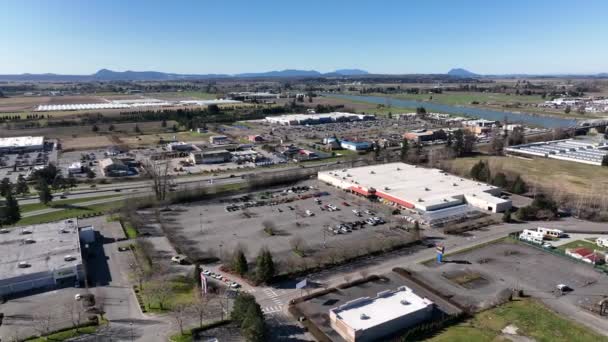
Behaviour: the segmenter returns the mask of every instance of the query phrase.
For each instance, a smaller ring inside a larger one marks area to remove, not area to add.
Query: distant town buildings
[[[360,121],[367,120],[374,120],[375,116],[371,115],[336,112],[331,113],[315,114],[292,114],[276,116],[270,116],[265,118],[266,121],[272,124],[287,125],[285,126],[294,125],[311,125],[338,122]]]
[[[588,141],[571,139],[560,140],[532,143],[507,147],[505,150],[509,155],[524,156],[529,156],[549,158],[575,162],[593,165],[601,165],[604,156],[608,155],[608,142],[603,142],[597,143]]]

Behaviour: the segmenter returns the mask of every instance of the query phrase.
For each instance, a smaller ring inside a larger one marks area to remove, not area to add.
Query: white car
[[[314,216],[314,213],[312,211],[308,210],[305,211],[305,212],[307,216]]]
[[[76,294],[74,298],[76,301],[80,301],[82,299],[82,295],[80,294]]]
[[[203,275],[208,276],[212,273],[208,270],[203,270],[202,273]]]
[[[356,215],[360,217],[361,216],[361,212],[359,210],[355,209],[353,209],[352,212]]]
[[[327,208],[331,210],[332,211],[336,211],[337,209],[337,207],[332,204],[327,204]]]
[[[171,262],[179,264],[185,263],[184,262],[186,259],[187,258],[183,255],[176,255],[171,258]]]
[[[235,282],[231,282],[230,285],[231,288],[239,288],[240,286],[241,285]]]

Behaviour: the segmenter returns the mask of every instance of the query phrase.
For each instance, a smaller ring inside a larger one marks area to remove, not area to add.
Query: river
[[[479,108],[455,106],[421,101],[398,99],[389,97],[337,94],[326,94],[329,96],[378,104],[385,104],[390,101],[391,105],[396,107],[411,108],[424,107],[428,111],[463,115],[491,120],[503,121],[506,118],[509,122],[520,123],[548,128],[571,127],[576,125],[576,120],[553,117],[503,111],[491,110]]]

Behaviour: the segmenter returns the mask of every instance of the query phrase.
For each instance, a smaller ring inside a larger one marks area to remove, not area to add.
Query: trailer
[[[556,239],[564,236],[564,232],[561,230],[557,229],[553,229],[541,227],[537,227],[537,231],[543,234],[545,238],[554,239]]]
[[[542,232],[533,230],[525,229],[519,234],[519,239],[539,244],[543,244],[544,235]]]

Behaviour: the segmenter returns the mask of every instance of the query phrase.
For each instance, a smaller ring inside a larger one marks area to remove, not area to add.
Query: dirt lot
[[[299,199],[283,204],[258,206],[227,212],[226,207],[233,203],[220,203],[220,199],[184,205],[175,206],[173,211],[164,213],[164,223],[180,237],[183,252],[197,255],[201,253],[205,256],[220,256],[227,260],[238,245],[243,246],[248,260],[253,261],[261,248],[266,247],[270,249],[276,260],[282,260],[284,268],[294,267],[295,263],[307,262],[311,265],[319,261],[320,255],[338,261],[348,253],[378,249],[390,243],[411,241],[411,235],[400,229],[392,229],[391,216],[388,208],[355,197],[319,183],[311,181],[296,186],[313,185],[315,189],[300,194],[311,196],[316,193],[327,192],[328,194],[319,197],[323,205],[318,204],[313,197],[305,199]],[[376,215],[385,219],[387,223],[374,226],[368,225],[358,226],[352,232],[336,234],[328,230],[341,223],[365,220],[369,215],[356,216],[351,209],[365,210],[372,209]],[[287,188],[274,188],[273,199],[261,200],[262,193],[252,193],[247,201],[280,201],[290,198],[297,198],[298,194],[281,193]],[[327,204],[332,204],[341,210],[331,212],[321,208]],[[263,228],[271,228],[273,235],[265,232]],[[305,210],[310,210],[313,216],[308,216]],[[234,200],[240,204],[245,202]],[[322,248],[325,241],[326,248]]]
[[[445,263],[439,265],[432,261],[415,268],[416,277],[429,284],[465,307],[475,308],[479,310],[490,307],[501,301],[509,293],[509,289],[522,289],[525,294],[541,300],[554,310],[571,315],[576,319],[587,324],[597,323],[601,326],[602,319],[582,309],[582,306],[596,302],[608,293],[606,289],[608,277],[596,271],[589,265],[575,262],[520,243],[506,241],[492,244],[466,252],[447,256]],[[574,289],[571,293],[561,296],[555,292],[557,284],[565,284]]]

